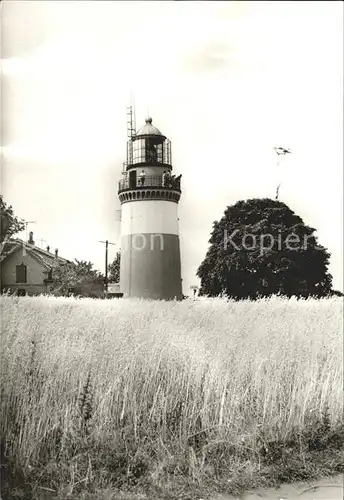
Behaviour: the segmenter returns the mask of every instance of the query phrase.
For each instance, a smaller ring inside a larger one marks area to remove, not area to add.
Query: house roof
[[[0,260],[0,262],[4,262],[17,252],[24,249],[28,254],[32,256],[37,260],[47,269],[51,269],[52,265],[57,262],[62,263],[68,263],[69,261],[59,256],[57,257],[53,254],[34,245],[26,243],[22,240],[18,239],[12,239],[5,242],[2,249]]]

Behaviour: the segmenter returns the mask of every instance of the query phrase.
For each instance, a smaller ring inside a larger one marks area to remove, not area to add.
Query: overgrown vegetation
[[[23,219],[18,218],[15,214],[12,206],[5,202],[3,195],[0,195],[0,247],[2,251],[3,243],[17,233],[25,229],[25,223]]]
[[[2,319],[1,332],[1,416],[2,499],[72,499],[160,498],[180,499],[205,498],[209,492],[222,491],[237,493],[244,488],[343,472],[342,325],[343,303],[341,299],[303,300],[274,298],[258,301],[229,302],[221,300],[170,302],[150,302],[137,300],[117,301],[44,297],[5,297],[1,298]],[[119,491],[126,491],[128,496],[120,496]]]
[[[121,255],[119,251],[118,253],[117,251],[116,256],[113,260],[108,266],[108,279],[110,283],[118,283],[120,280],[120,259]]]
[[[97,288],[103,290],[104,278],[101,272],[95,269],[93,264],[89,261],[80,261],[77,259],[71,262],[63,263],[57,261],[52,268],[52,276],[53,282],[51,285],[51,293],[58,296],[67,296],[71,294],[80,295],[90,297],[97,297],[99,294]]]

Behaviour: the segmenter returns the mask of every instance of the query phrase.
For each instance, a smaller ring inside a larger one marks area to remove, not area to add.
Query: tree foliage
[[[332,286],[332,277],[328,272],[329,259],[330,255],[326,249],[318,243],[314,228],[308,226],[284,203],[269,199],[252,199],[245,201],[239,201],[235,205],[227,207],[221,220],[213,223],[213,230],[209,241],[210,245],[204,260],[196,273],[201,280],[200,295],[217,296],[221,294],[237,299],[265,297],[275,294],[304,297],[312,296],[321,297],[330,295]]]
[[[67,295],[71,293],[75,293],[75,289],[80,290],[88,287],[91,291],[93,286],[104,284],[104,276],[97,270],[93,269],[93,265],[92,262],[75,259],[74,262],[69,262],[65,263],[61,262],[57,262],[53,265],[52,274],[53,283],[52,288],[52,292],[59,295]]]
[[[3,243],[14,235],[24,230],[25,228],[25,224],[24,220],[18,218],[14,213],[13,207],[5,202],[2,195],[0,195],[0,208],[1,212],[0,233],[0,243]]]
[[[117,252],[113,262],[108,265],[108,281],[111,283],[118,283],[120,279],[120,252]]]

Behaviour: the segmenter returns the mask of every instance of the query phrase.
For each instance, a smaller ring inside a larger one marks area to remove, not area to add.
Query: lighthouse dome
[[[149,135],[159,136],[163,136],[163,135],[158,128],[153,125],[152,124],[152,119],[151,117],[147,117],[145,121],[145,125],[140,129],[136,132],[136,137],[140,136]]]

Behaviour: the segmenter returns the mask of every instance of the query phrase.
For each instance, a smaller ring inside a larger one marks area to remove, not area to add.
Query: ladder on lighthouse
[[[136,134],[135,115],[132,106],[128,106],[127,109],[127,137],[129,141],[128,140],[127,147],[127,160],[129,164],[133,164],[133,150],[131,141],[132,141]]]

